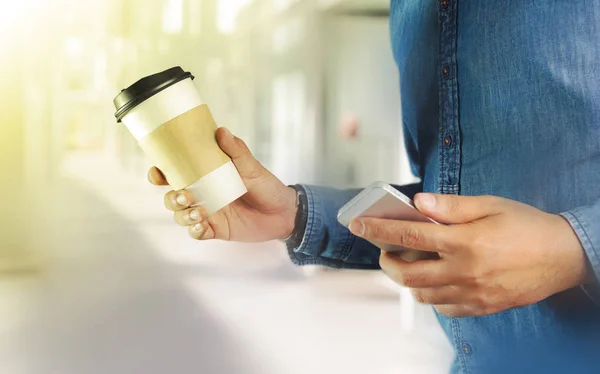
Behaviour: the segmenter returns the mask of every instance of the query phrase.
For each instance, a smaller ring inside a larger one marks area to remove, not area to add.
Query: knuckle
[[[383,252],[381,252],[379,259],[379,264],[382,270],[387,274],[389,271],[389,259],[387,255]]]
[[[484,285],[483,276],[483,271],[476,267],[475,267],[470,270],[471,271],[466,272],[465,277],[465,279],[466,283],[473,287],[477,289]]]
[[[469,308],[469,315],[474,316],[484,316],[492,314],[493,314],[497,311],[492,306],[486,305],[474,305]]]
[[[471,288],[478,283],[478,279],[480,276],[480,265],[475,261],[468,259],[463,262],[459,268],[456,273],[457,279],[456,279],[460,286],[465,286]]]
[[[437,313],[442,315],[446,315],[447,317],[447,310],[445,306],[441,305],[438,305],[434,306],[434,308]]]
[[[182,222],[179,215],[179,212],[175,212],[174,211],[173,218],[175,222],[176,223],[180,225],[182,225]]]
[[[480,316],[482,311],[476,306],[473,304],[462,304],[459,309],[455,312],[454,317],[460,318],[469,317],[473,317]]]
[[[202,232],[197,232],[191,231],[190,234],[191,237],[196,240],[202,240],[203,234]]]
[[[403,229],[400,233],[400,244],[406,247],[414,248],[422,242],[422,235],[421,231],[412,225],[409,225]]]
[[[206,229],[203,224],[199,229],[198,229],[197,225],[191,225],[193,226],[189,226],[188,230],[190,237],[197,240],[201,240],[204,235],[206,231]]]
[[[413,289],[412,292],[414,299],[418,302],[422,304],[426,304],[428,300],[427,301],[427,296],[423,290],[417,289]]]
[[[463,248],[457,242],[456,238],[454,237],[447,236],[443,235],[435,235],[431,237],[433,248],[436,249],[440,250],[447,249],[452,249],[458,247]]]
[[[400,281],[403,286],[410,288],[418,287],[421,283],[421,280],[419,276],[413,274],[407,273],[400,273],[399,276]]]
[[[478,300],[478,305],[488,314],[494,313],[500,310],[505,309],[516,306],[513,300],[507,300],[504,296],[506,295],[499,289],[488,289],[481,291]]]
[[[178,212],[174,212],[174,219],[176,223],[182,226],[187,226],[191,223],[189,221],[188,214],[184,211],[176,211]]]
[[[485,264],[480,264],[482,265],[476,266],[474,268],[473,274],[473,278],[474,282],[473,285],[479,288],[484,289],[489,282],[488,281],[492,272]]]
[[[444,315],[450,317],[458,317],[461,315],[460,314],[456,307],[452,306],[437,305],[436,307],[435,305],[435,309],[439,314]]]
[[[372,238],[384,241],[387,239],[384,231],[381,226],[382,225],[376,224],[375,224],[367,220],[363,221],[363,222],[365,226],[365,232],[364,232],[366,237]]]
[[[174,202],[176,197],[176,193],[175,191],[171,191],[164,195],[164,207],[171,211],[175,211],[175,207]]]
[[[479,292],[477,292],[472,298],[472,302],[471,302],[474,308],[478,311],[482,311],[487,309],[490,308],[489,298],[484,294]]]
[[[439,297],[440,296],[435,294],[435,291],[431,290],[423,289],[413,289],[412,292],[414,298],[417,302],[421,304],[434,305],[440,301]]]

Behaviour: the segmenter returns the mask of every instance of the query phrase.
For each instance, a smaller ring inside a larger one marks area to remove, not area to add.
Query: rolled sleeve
[[[561,214],[571,225],[577,235],[588,258],[591,266],[595,273],[596,279],[600,279],[600,200],[591,205],[577,208]]]
[[[308,213],[306,229],[302,240],[299,246],[295,247],[288,246],[288,252],[293,263],[299,265],[321,265],[334,268],[361,269],[379,269],[379,258],[380,250],[370,243],[351,234],[349,230],[337,221],[337,213],[342,206],[359,193],[359,189],[338,190],[332,188],[302,185],[306,192],[308,203]],[[408,186],[398,188],[409,193],[412,189]]]
[[[600,294],[598,286],[600,281],[600,199],[593,204],[586,206],[579,207],[561,214],[570,224],[578,237],[581,244],[586,254],[596,282],[593,286],[584,286],[584,290],[593,298],[596,303],[600,303]]]

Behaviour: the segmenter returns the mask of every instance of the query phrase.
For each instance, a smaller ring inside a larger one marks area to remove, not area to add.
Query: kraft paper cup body
[[[134,137],[140,142],[164,125],[170,121],[204,104],[201,99],[191,79],[188,78],[168,87],[147,99],[132,109],[123,117],[122,121]],[[246,188],[233,162],[231,160],[202,176],[197,181],[192,181],[186,186],[179,186],[191,192],[197,205],[202,205],[210,215],[226,206],[247,192]],[[145,149],[147,155],[154,163],[160,164],[151,150]],[[175,170],[162,170],[167,174]]]

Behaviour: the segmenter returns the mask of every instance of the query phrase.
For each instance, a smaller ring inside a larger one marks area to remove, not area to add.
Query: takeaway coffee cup
[[[226,206],[247,192],[242,180],[233,162],[219,147],[215,138],[216,125],[207,105],[202,101],[193,83],[194,76],[180,67],[176,67],[143,78],[121,92],[114,100],[117,121],[123,123],[137,140],[139,145],[152,162],[163,172],[171,187],[176,190],[186,189],[192,193],[197,203],[205,207],[209,215]]]

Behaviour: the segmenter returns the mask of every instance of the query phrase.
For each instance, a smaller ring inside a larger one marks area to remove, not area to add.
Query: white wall
[[[326,150],[329,163],[327,167],[328,184],[365,186],[375,180],[383,180],[396,183],[408,182],[412,179],[408,166],[402,139],[401,116],[398,72],[391,52],[388,18],[339,16],[333,18],[326,23],[326,105],[327,109],[326,118]],[[339,138],[337,125],[346,116],[356,116],[359,121],[358,137],[352,141],[344,141]],[[353,181],[349,174],[354,174]]]

